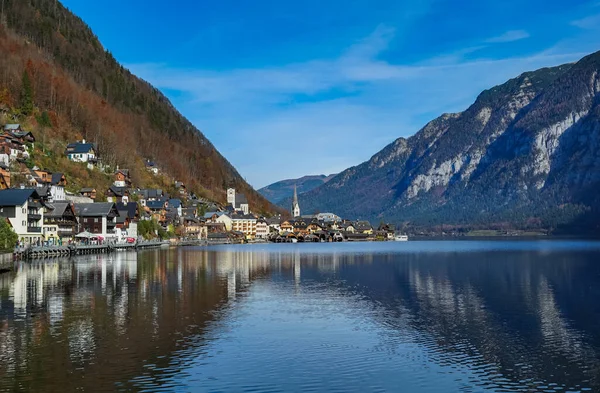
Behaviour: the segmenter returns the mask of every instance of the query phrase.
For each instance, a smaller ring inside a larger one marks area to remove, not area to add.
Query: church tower
[[[227,189],[227,203],[230,204],[235,207],[236,196],[236,192],[234,188],[231,188]]]
[[[294,187],[294,194],[292,207],[291,212],[293,217],[300,217],[300,209],[298,201],[297,190],[296,184]]]

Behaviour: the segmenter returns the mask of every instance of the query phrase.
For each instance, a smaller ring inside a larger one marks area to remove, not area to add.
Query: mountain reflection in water
[[[600,391],[600,243],[551,241],[539,242],[429,242],[388,243],[265,245],[160,250],[18,264],[14,272],[0,275],[0,391],[112,391],[116,390],[225,391],[456,391]]]

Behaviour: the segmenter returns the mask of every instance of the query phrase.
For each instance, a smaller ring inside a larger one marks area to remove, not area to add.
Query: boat
[[[399,234],[395,236],[394,240],[397,241],[408,241],[408,236],[406,235],[399,235]]]

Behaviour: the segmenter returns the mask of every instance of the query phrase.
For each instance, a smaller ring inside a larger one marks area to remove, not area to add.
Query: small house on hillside
[[[113,184],[106,192],[107,201],[112,202],[122,202],[126,203],[129,202],[129,190],[125,187],[118,187],[114,185]]]
[[[83,197],[89,198],[93,200],[95,200],[97,195],[96,189],[95,188],[91,188],[87,187],[86,188],[82,188],[79,192],[79,195]]]
[[[167,212],[169,205],[168,200],[156,200],[154,201],[147,201],[145,206],[147,210],[151,215],[153,219],[154,219],[161,224],[165,224],[167,220]]]
[[[115,173],[114,182],[113,184],[118,187],[127,187],[127,188],[131,187],[131,183],[130,172],[128,169],[117,169]]]
[[[77,162],[91,162],[93,163],[97,161],[97,153],[95,145],[92,143],[87,143],[84,139],[80,142],[72,143],[67,146],[65,153],[69,159],[69,160]]]
[[[145,162],[145,166],[148,171],[154,173],[154,174],[158,174],[159,173],[159,169],[155,162],[151,161],[152,160],[148,160]]]

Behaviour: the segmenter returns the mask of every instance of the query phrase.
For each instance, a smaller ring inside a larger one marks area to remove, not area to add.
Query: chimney
[[[83,138],[81,143],[85,144],[86,142],[85,138],[84,140]]]

